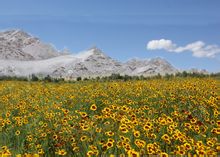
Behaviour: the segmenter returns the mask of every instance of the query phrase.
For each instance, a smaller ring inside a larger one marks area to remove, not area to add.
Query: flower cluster
[[[141,81],[133,81],[123,82],[119,81],[107,82],[95,82],[91,81],[72,83],[50,83],[38,82],[0,81],[0,156],[74,156],[129,156],[160,155],[165,157],[169,155],[212,155],[217,156],[220,149],[219,137],[220,131],[219,107],[220,103],[220,82],[209,78],[185,78],[183,79],[174,79],[168,80],[160,79]]]

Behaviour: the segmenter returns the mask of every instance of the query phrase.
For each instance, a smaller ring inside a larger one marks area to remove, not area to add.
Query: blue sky
[[[218,0],[126,0],[0,0],[0,30],[12,28],[18,28],[28,32],[38,37],[44,41],[55,45],[57,49],[67,48],[74,53],[87,49],[95,45],[104,51],[108,55],[121,61],[125,61],[133,57],[144,58],[151,58],[159,56],[166,59],[177,68],[184,69],[195,68],[206,69],[213,72],[220,71],[220,53],[211,58],[207,57],[195,57],[189,49],[179,53],[162,48],[156,48],[152,50],[145,48],[149,41],[163,39],[170,40],[180,48],[197,41],[202,41],[207,45],[214,45],[218,49],[220,45],[220,1]]]

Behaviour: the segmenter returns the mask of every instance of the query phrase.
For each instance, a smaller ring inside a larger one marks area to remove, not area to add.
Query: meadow
[[[81,81],[74,83],[58,83],[15,81],[0,81],[0,156],[15,156],[19,157],[24,156],[88,156],[132,156],[137,157],[145,155],[159,155],[165,157],[169,155],[198,155],[196,156],[212,155],[217,156],[220,151],[219,135],[220,131],[219,107],[220,103],[220,81],[210,78],[174,78],[169,80],[163,79],[159,79],[136,81],[110,81],[106,82],[88,81]]]

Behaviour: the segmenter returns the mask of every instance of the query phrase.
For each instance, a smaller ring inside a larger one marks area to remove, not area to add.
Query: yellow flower
[[[71,149],[75,152],[79,152],[80,148],[78,147],[73,147],[73,149]]]
[[[97,150],[97,147],[93,145],[91,145],[88,147],[92,150]]]
[[[113,133],[115,132],[109,131],[105,133],[107,136],[113,136],[115,134]]]
[[[20,135],[20,131],[18,129],[15,133],[16,136]]]
[[[126,155],[124,154],[120,154],[119,157],[126,157]]]
[[[140,153],[135,151],[136,150],[129,150],[128,153],[128,157],[140,157]]]
[[[38,149],[42,147],[42,145],[41,144],[37,144],[36,147],[37,149],[38,147]]]
[[[135,140],[135,145],[140,148],[144,148],[146,144],[146,142],[142,140],[138,139]]]
[[[194,118],[193,118],[189,121],[194,124],[198,121]]]
[[[161,154],[160,152],[160,157],[168,157],[169,155],[167,153],[163,152]]]
[[[140,137],[140,131],[134,131],[134,133],[133,133],[135,137]]]
[[[97,108],[96,104],[92,104],[90,107],[90,110],[94,111],[98,109]]]
[[[96,132],[99,133],[103,130],[100,128],[96,128]]]
[[[164,140],[169,140],[170,139],[168,135],[166,134],[165,134],[160,138]]]
[[[126,128],[122,128],[119,130],[123,133],[126,133],[130,131]]]
[[[113,142],[108,141],[106,144],[107,148],[108,149],[112,147],[113,147]]]
[[[87,117],[87,113],[85,112],[80,112],[81,117],[83,118]]]
[[[146,131],[148,131],[153,127],[152,123],[148,122],[144,125],[143,129]]]
[[[95,153],[93,151],[89,150],[86,155],[89,156],[91,156]]]
[[[207,145],[213,147],[214,145],[214,144],[210,139],[208,142],[207,140]]]
[[[67,154],[66,150],[62,149],[60,150],[58,150],[57,154],[63,156]]]
[[[58,139],[58,137],[55,133],[55,135],[53,135],[53,139],[56,140]]]
[[[83,141],[87,140],[87,136],[83,136],[79,139],[82,141]]]
[[[186,150],[192,150],[192,148],[190,144],[189,143],[185,143],[184,146]]]
[[[86,131],[90,129],[91,128],[87,125],[83,125],[82,128],[83,131]]]
[[[42,137],[46,137],[48,135],[46,133],[42,133],[41,136]]]
[[[8,149],[8,147],[7,146],[3,146],[1,147],[3,151],[9,150]]]
[[[108,142],[110,142],[114,143],[116,141],[114,139],[110,138],[109,137]]]
[[[38,150],[38,154],[42,155],[43,153],[44,155],[44,150],[42,148]]]
[[[220,151],[220,145],[218,145],[217,147],[216,145],[216,150],[219,151]]]

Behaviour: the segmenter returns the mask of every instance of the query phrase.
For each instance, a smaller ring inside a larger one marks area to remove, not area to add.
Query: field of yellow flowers
[[[220,131],[219,107],[220,103],[220,81],[209,78],[178,78],[169,80],[159,79],[140,81],[132,81],[124,82],[120,81],[104,82],[99,82],[85,81],[73,83],[56,83],[34,82],[10,81],[0,81],[0,156],[62,156],[127,156],[160,155],[165,157],[169,155],[213,155],[217,156],[220,149],[219,137]]]

